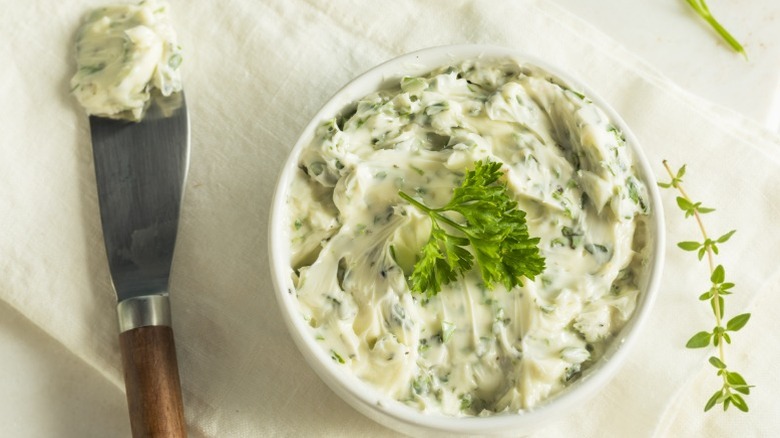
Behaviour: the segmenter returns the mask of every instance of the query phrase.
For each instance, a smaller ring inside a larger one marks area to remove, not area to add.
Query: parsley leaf
[[[514,286],[523,284],[523,277],[532,280],[545,269],[545,261],[538,249],[539,238],[529,236],[525,218],[526,213],[518,208],[517,203],[510,195],[506,186],[498,181],[503,174],[500,162],[477,161],[474,169],[467,172],[461,186],[456,188],[450,201],[440,208],[432,208],[421,203],[402,191],[398,195],[431,218],[431,233],[428,241],[423,247],[409,279],[411,289],[430,297],[441,291],[441,286],[457,280],[472,268],[476,259],[483,282],[488,289],[492,289],[495,283],[501,283],[510,291]],[[459,222],[452,218],[463,219]]]

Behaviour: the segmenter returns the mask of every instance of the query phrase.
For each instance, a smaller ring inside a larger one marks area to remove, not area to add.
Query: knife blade
[[[177,232],[181,201],[189,162],[189,119],[183,92],[166,97],[155,94],[141,122],[133,122],[90,116],[90,127],[101,220],[109,268],[117,300],[119,336],[132,434],[136,437],[186,437],[182,399],[169,302],[169,280]]]

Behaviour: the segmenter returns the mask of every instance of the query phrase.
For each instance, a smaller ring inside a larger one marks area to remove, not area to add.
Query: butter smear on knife
[[[88,114],[113,118],[140,120],[152,91],[156,88],[164,97],[181,90],[180,65],[182,60],[181,49],[177,43],[175,33],[169,19],[167,2],[148,0],[137,4],[128,4],[103,7],[90,12],[78,32],[76,44],[77,72],[71,80],[72,92]]]

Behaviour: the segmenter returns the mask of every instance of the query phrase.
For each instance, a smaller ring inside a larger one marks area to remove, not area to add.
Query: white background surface
[[[780,3],[774,0],[709,0],[711,10],[734,35],[744,43],[749,55],[749,62],[729,50],[688,8],[682,0],[635,1],[623,0],[554,0],[647,60],[648,64],[664,73],[686,90],[755,119],[776,130],[780,119],[778,108],[778,80],[780,76]],[[120,436],[128,430],[124,400],[121,392],[14,310],[0,302],[0,383],[0,395],[6,402],[0,413],[0,430],[4,436],[25,437],[87,437]],[[20,422],[22,418],[38,418],[36,422]],[[119,433],[106,432],[121,428]]]
[[[709,0],[708,4],[711,12],[744,46],[748,54],[748,60],[732,51],[708,25],[696,15],[684,0],[552,0],[576,14],[639,55],[686,90],[713,102],[732,109],[754,119],[776,131],[780,128],[780,16],[780,2],[776,0]]]

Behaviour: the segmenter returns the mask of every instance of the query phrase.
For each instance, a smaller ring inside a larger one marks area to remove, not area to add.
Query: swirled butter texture
[[[165,97],[182,89],[179,67],[182,61],[181,49],[176,41],[176,36],[168,15],[169,6],[165,1],[147,0],[136,4],[117,5],[99,8],[88,14],[77,34],[76,43],[77,72],[71,80],[72,93],[89,114],[113,118],[140,120],[152,92],[155,88]]]
[[[288,198],[291,251],[290,271],[301,316],[307,320],[312,335],[345,373],[351,373],[391,397],[424,411],[456,415],[485,415],[531,409],[562,390],[602,355],[607,345],[633,313],[639,293],[638,282],[647,258],[647,191],[635,171],[633,158],[621,131],[590,99],[541,69],[504,59],[476,61],[443,67],[419,77],[404,77],[391,88],[365,96],[343,115],[322,123],[299,157],[299,166]],[[500,285],[487,291],[475,269],[431,298],[410,291],[407,279],[430,232],[430,220],[397,196],[400,189],[434,208],[446,203],[466,172],[478,159],[503,162],[504,181],[526,215],[530,234],[541,238],[539,246],[547,267],[536,279],[507,291]]]

